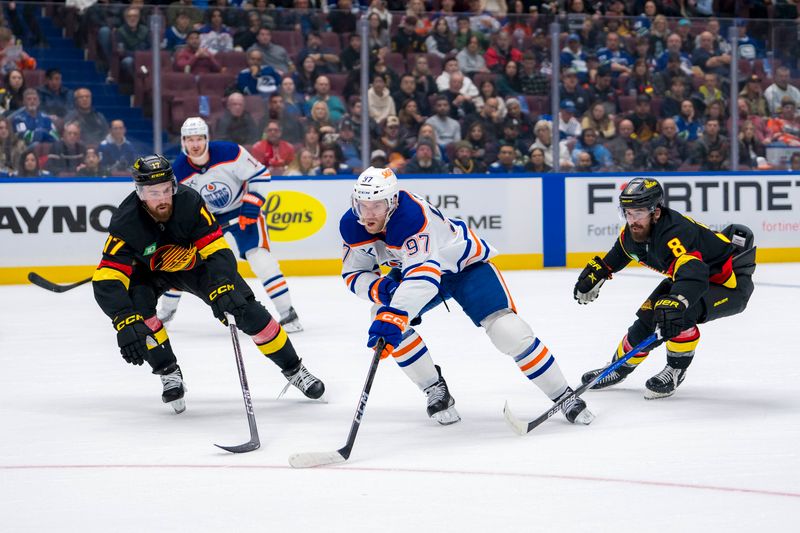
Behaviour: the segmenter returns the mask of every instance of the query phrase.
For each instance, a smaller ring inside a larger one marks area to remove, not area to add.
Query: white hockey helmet
[[[208,149],[208,142],[210,141],[209,134],[209,129],[207,123],[200,117],[191,117],[186,119],[181,127],[181,147],[184,154],[188,155],[187,151],[184,144],[184,139],[189,136],[198,135],[205,136],[206,140],[206,145],[201,157],[205,155]]]
[[[359,201],[371,201],[382,200],[386,202],[387,206],[387,211],[386,222],[398,206],[398,199],[399,185],[397,177],[391,168],[379,168],[371,166],[363,171],[359,176],[355,184],[351,198],[352,209],[355,215],[361,219],[361,215],[359,207]]]

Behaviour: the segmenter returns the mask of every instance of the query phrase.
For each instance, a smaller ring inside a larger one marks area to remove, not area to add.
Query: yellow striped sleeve
[[[212,254],[220,250],[225,249],[230,249],[228,244],[224,237],[220,237],[207,245],[198,251],[203,260],[208,257]]]
[[[118,270],[106,267],[103,267],[96,270],[92,278],[93,282],[100,281],[113,281],[115,280],[121,282],[124,286],[126,290],[129,288],[130,278],[126,275]]]

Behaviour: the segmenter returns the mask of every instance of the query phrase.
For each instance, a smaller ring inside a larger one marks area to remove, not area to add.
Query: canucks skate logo
[[[173,244],[169,244],[158,248],[150,259],[150,268],[154,271],[159,271],[174,272],[184,270],[188,270],[194,267],[196,262],[196,255],[197,249],[193,246],[189,249]]]
[[[233,196],[231,189],[225,183],[214,181],[203,186],[200,192],[203,198],[214,210],[218,210],[228,206]]]

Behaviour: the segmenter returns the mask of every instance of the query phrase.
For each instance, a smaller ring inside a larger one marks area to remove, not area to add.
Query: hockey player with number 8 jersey
[[[554,402],[571,392],[554,357],[519,315],[498,269],[488,261],[498,252],[488,243],[479,237],[461,220],[447,217],[421,197],[400,189],[397,178],[391,169],[370,167],[359,176],[352,193],[351,207],[340,220],[340,232],[344,241],[342,277],[350,291],[373,304],[368,346],[373,347],[381,337],[387,342],[382,358],[391,356],[407,375],[428,396],[428,415],[443,425],[458,422],[460,418],[439,367],[435,365],[423,340],[413,327],[422,314],[447,298],[456,300],[476,326],[483,327],[494,345],[502,352],[514,358],[522,372]],[[565,405],[564,412],[570,422],[590,423],[593,416],[579,397]],[[381,265],[392,268],[388,276],[381,276]]]

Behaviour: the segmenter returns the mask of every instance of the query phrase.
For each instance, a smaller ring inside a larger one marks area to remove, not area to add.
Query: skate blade
[[[461,420],[460,416],[454,407],[449,407],[448,409],[438,412],[432,415],[431,418],[437,422],[442,425],[450,425],[458,422]]]
[[[584,425],[588,425],[594,420],[595,416],[587,407],[582,411],[581,411],[575,419],[574,423],[579,423]]]
[[[176,414],[180,414],[184,412],[186,409],[186,405],[185,401],[183,398],[176,400],[169,402],[169,404],[174,410]]]
[[[304,331],[303,326],[299,322],[299,320],[295,320],[282,325],[283,329],[288,333],[295,333]]]
[[[647,400],[652,400],[664,398],[669,397],[675,394],[675,390],[666,393],[662,393],[646,389],[643,397]]]

